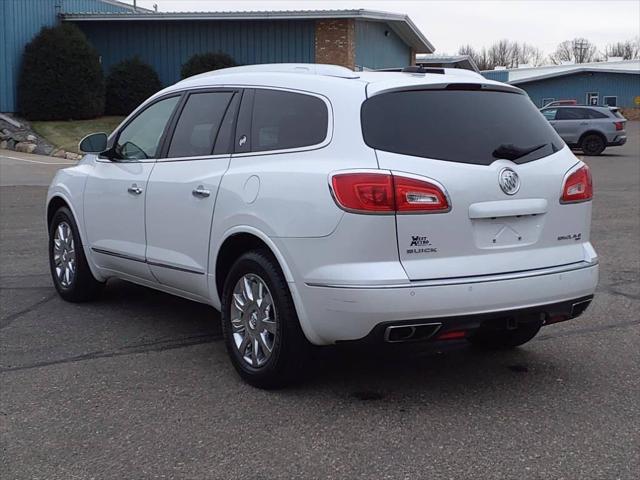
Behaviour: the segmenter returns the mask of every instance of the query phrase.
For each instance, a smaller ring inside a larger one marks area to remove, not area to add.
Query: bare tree
[[[467,55],[472,58],[480,70],[488,70],[493,69],[494,65],[489,62],[488,56],[486,48],[484,48],[481,50],[476,50],[470,45],[462,45],[458,50],[458,55]]]
[[[596,61],[598,58],[596,46],[586,39],[584,38],[574,38],[576,39],[564,41],[557,46],[555,51],[549,57],[552,63],[557,64],[561,64],[562,62],[571,61],[577,63],[586,63]]]
[[[541,66],[544,62],[544,53],[538,48],[526,43],[513,42],[513,53],[512,66],[517,67],[522,64],[530,64],[534,66]]]
[[[513,43],[506,39],[502,39],[491,45],[488,49],[489,60],[494,66],[504,66],[509,68],[513,66],[514,52],[514,47]]]
[[[625,60],[637,59],[640,58],[640,37],[636,37],[635,39],[622,42],[618,42],[605,46],[605,57],[621,57]]]
[[[544,53],[539,49],[526,43],[521,43],[503,39],[492,44],[488,49],[483,47],[481,50],[476,50],[470,45],[464,45],[459,48],[458,54],[463,55],[469,55],[475,62],[480,70],[489,70],[493,69],[497,66],[503,66],[509,68],[515,68],[522,64],[530,64],[537,66],[544,64]]]

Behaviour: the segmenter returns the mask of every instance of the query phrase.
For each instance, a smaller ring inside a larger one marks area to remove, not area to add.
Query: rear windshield
[[[379,94],[364,101],[361,111],[361,122],[365,142],[371,147],[379,150],[408,155],[456,162],[488,165],[500,158],[506,158],[518,163],[524,163],[550,155],[562,148],[563,142],[528,97],[522,94],[492,91],[462,90],[414,90]]]

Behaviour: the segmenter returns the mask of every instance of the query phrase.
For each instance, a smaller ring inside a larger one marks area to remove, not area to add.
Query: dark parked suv
[[[579,148],[587,155],[600,155],[607,146],[619,146],[626,143],[625,119],[620,113],[617,108],[588,106],[563,106],[545,106],[541,111],[563,140],[572,148]]]

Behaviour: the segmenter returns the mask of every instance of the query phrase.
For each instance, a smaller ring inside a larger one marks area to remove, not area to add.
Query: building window
[[[590,92],[586,94],[586,104],[592,106],[597,106],[599,103],[599,93],[597,92]]]
[[[617,106],[617,96],[604,96],[603,99],[603,104],[607,106],[613,107]]]
[[[556,100],[553,98],[543,98],[542,101],[541,107],[543,107]]]

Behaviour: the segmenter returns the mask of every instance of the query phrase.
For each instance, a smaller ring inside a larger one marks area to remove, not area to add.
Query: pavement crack
[[[24,309],[18,311],[4,318],[0,319],[0,330],[8,326],[12,323],[17,319],[24,315],[29,313],[37,308],[42,305],[48,302],[57,296],[57,292],[53,292],[42,299],[32,304],[28,307]]]
[[[125,346],[115,350],[109,351],[96,351],[76,356],[47,361],[35,362],[30,364],[6,367],[0,367],[0,373],[46,367],[54,365],[74,363],[103,358],[110,358],[122,356],[162,351],[182,348],[214,342],[223,338],[218,334],[205,334],[175,339],[170,339],[153,342],[141,343]]]

